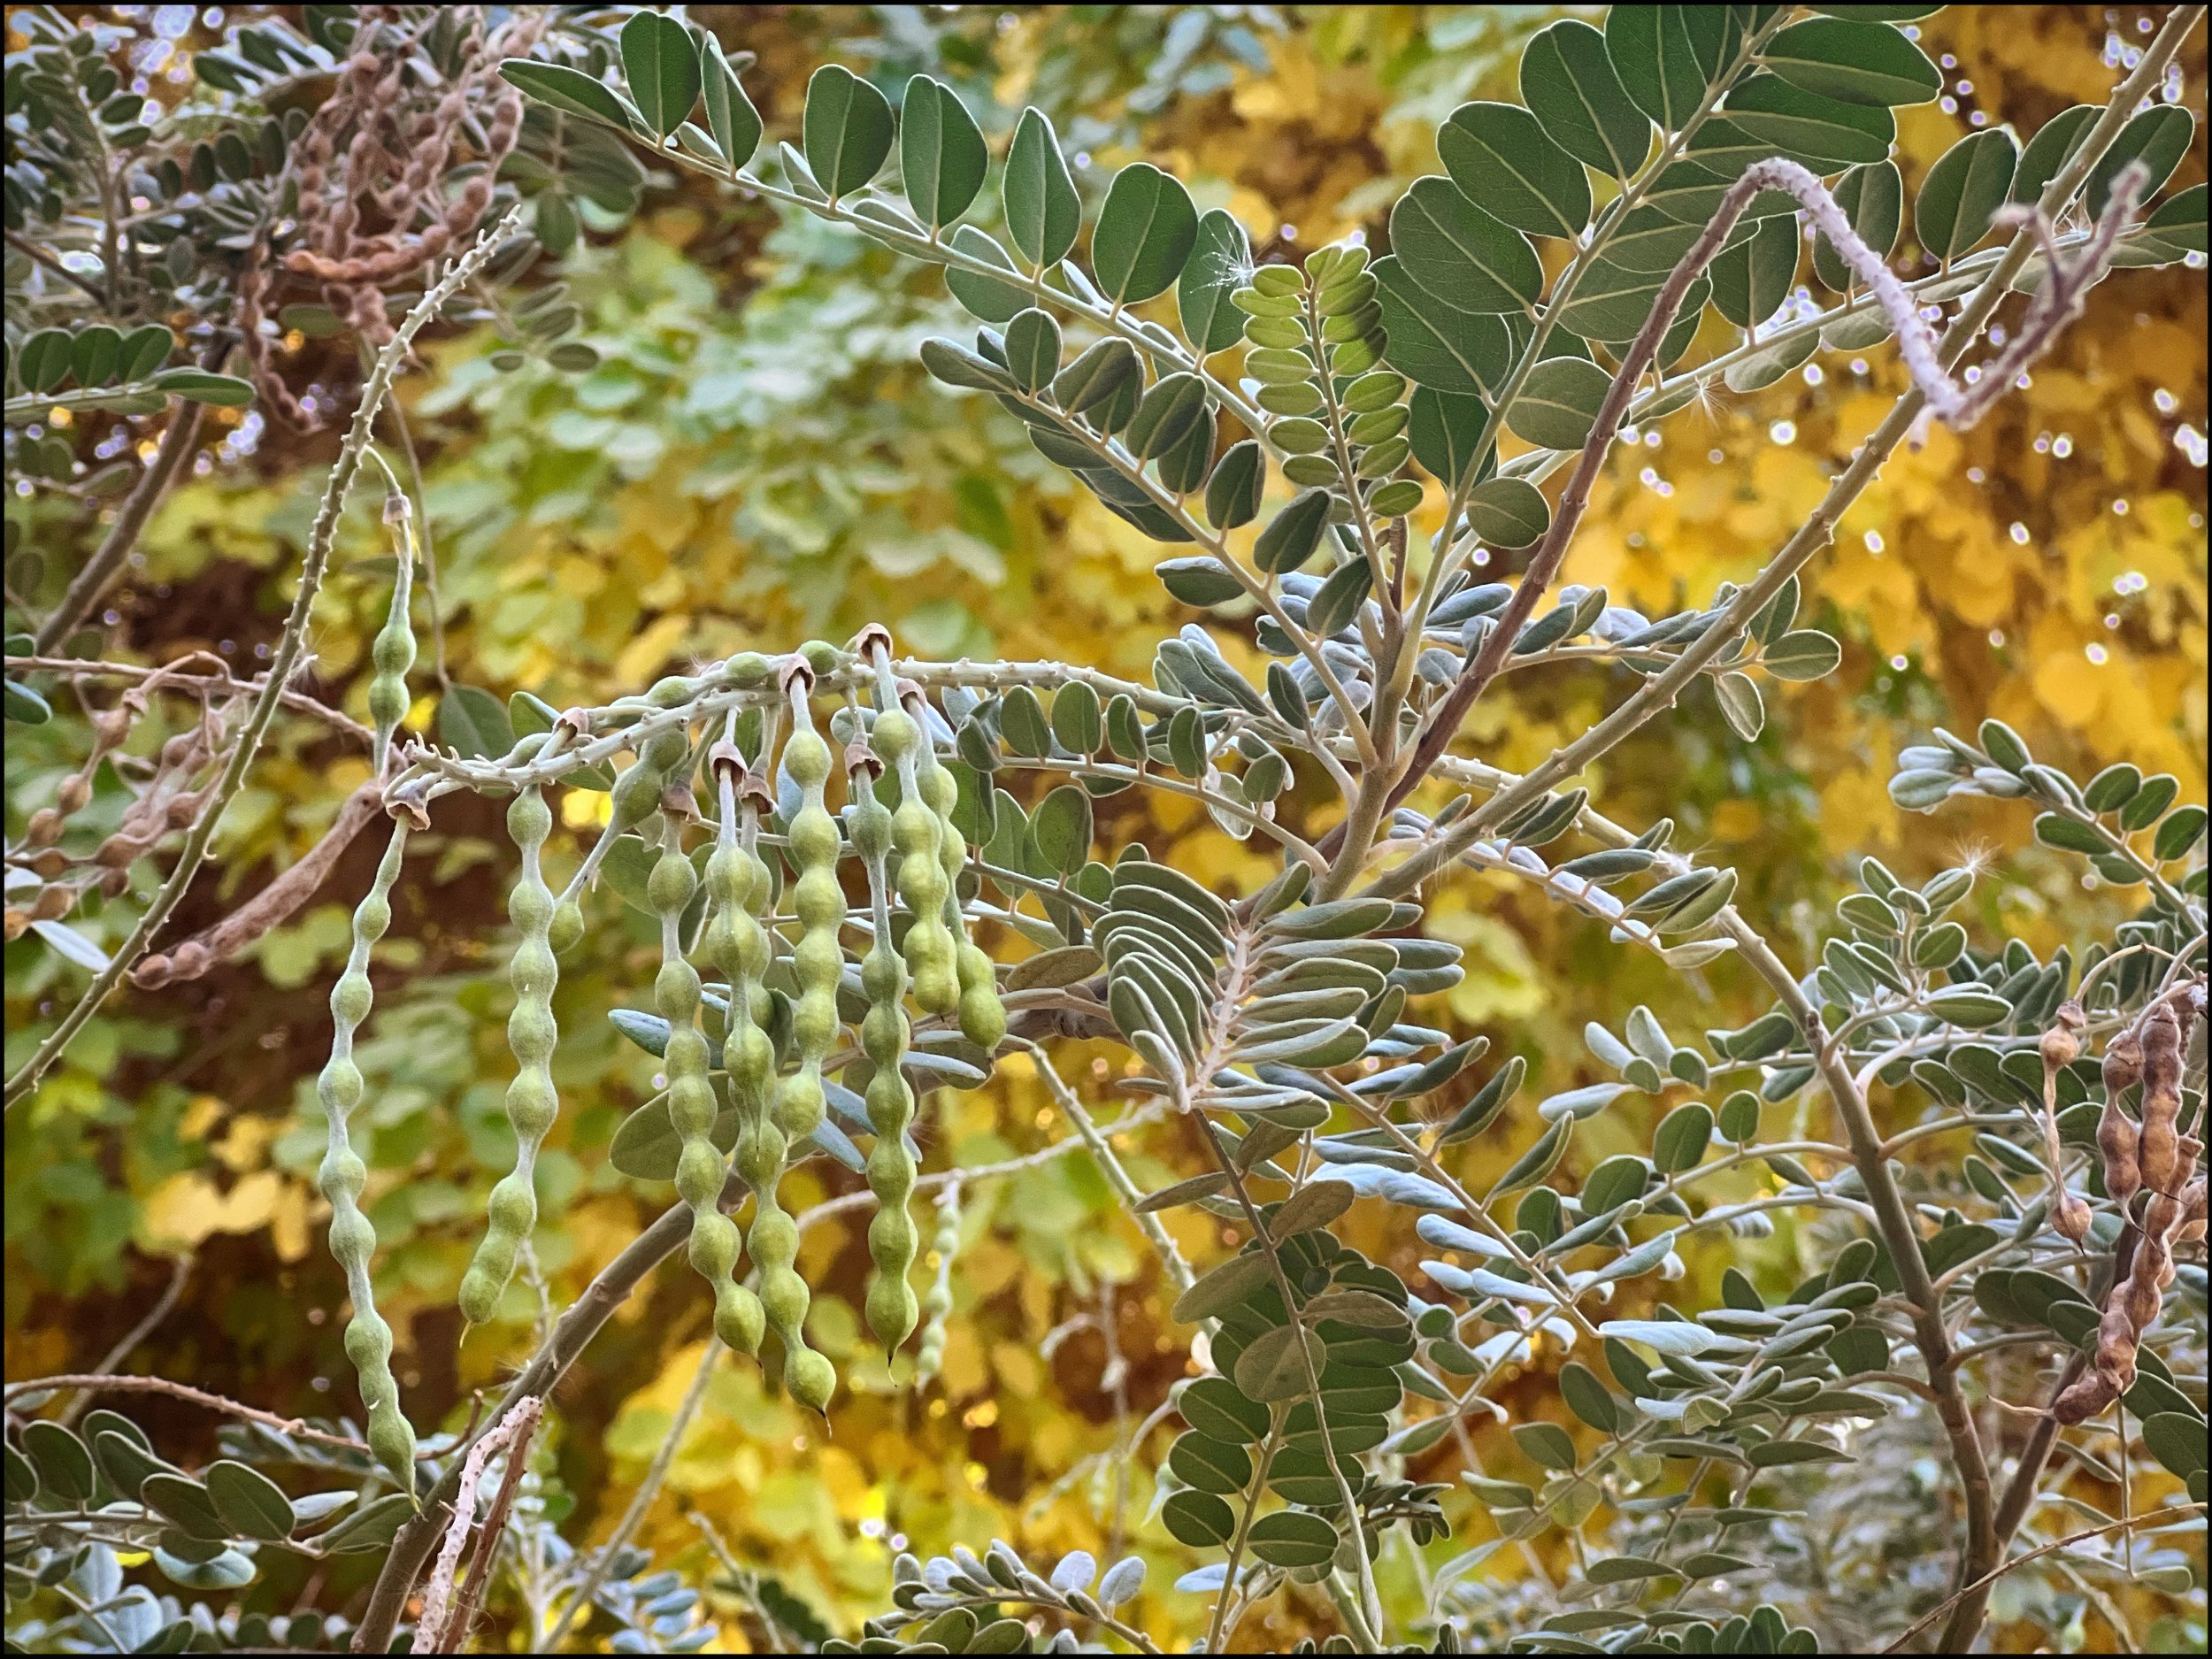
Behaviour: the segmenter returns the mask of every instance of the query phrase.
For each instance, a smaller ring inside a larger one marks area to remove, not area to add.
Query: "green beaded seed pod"
[[[461,1283],[457,1302],[471,1325],[489,1323],[512,1276],[518,1251],[535,1226],[534,1164],[541,1142],[557,1118],[558,1098],[549,1068],[558,1033],[550,1002],[559,972],[549,937],[556,903],[541,870],[540,851],[551,828],[551,815],[537,789],[521,791],[508,810],[507,826],[520,852],[520,868],[509,898],[509,917],[520,935],[509,971],[516,1003],[508,1023],[509,1043],[518,1067],[503,1102],[517,1140],[515,1164],[490,1194],[488,1232]]]
[[[937,1257],[935,1278],[923,1304],[926,1319],[918,1350],[912,1382],[917,1388],[924,1386],[941,1371],[948,1319],[953,1305],[950,1280],[952,1264],[959,1248],[961,1227],[961,1184],[956,1179],[945,1185],[937,1201],[937,1226],[932,1247]]]
[[[952,937],[943,912],[949,890],[939,846],[940,826],[935,811],[922,795],[917,752],[922,742],[919,724],[902,709],[889,706],[878,714],[872,736],[876,749],[898,772],[901,799],[892,819],[893,841],[902,856],[897,879],[900,895],[912,919],[902,949],[912,974],[916,1001],[927,1012],[942,1014],[957,1009],[960,992]]]
[[[769,894],[769,875],[757,851],[757,805],[749,793],[742,803],[742,839],[734,752],[726,763],[718,752],[715,763],[719,795],[718,841],[706,868],[706,884],[713,909],[704,937],[705,952],[730,985],[731,997],[724,1048],[725,1065],[740,1118],[736,1156],[740,1173],[771,1206],[785,1153],[780,1135],[768,1120],[768,1092],[774,1071],[774,1049],[760,1022],[767,1005],[764,979],[770,956],[767,935],[757,913]],[[726,1346],[757,1356],[766,1325],[764,1307],[757,1294],[731,1279],[727,1296],[718,1282],[717,1328]]]
[[[955,964],[958,985],[958,1020],[964,1037],[994,1054],[1007,1033],[1007,1019],[991,958],[971,937],[958,896],[958,883],[967,864],[968,844],[954,822],[959,787],[950,771],[941,763],[924,726],[924,740],[918,744],[917,764],[923,796],[936,816],[939,827],[940,862],[945,876],[944,914],[947,930],[955,943]],[[910,708],[921,700],[916,690],[905,699]]]
[[[353,1310],[343,1340],[368,1416],[368,1441],[378,1460],[412,1501],[416,1436],[402,1410],[390,1364],[394,1340],[388,1325],[375,1310],[369,1267],[377,1239],[373,1225],[357,1205],[366,1180],[366,1164],[349,1145],[348,1122],[364,1094],[364,1079],[352,1056],[354,1034],[372,1010],[373,992],[366,971],[373,945],[388,929],[391,915],[389,895],[400,872],[408,831],[396,820],[372,886],[354,913],[349,961],[330,997],[334,1030],[331,1055],[317,1082],[328,1127],[327,1148],[318,1171],[318,1187],[332,1208],[329,1248],[346,1273]]]
[[[832,761],[827,743],[814,731],[807,697],[813,674],[802,662],[786,670],[785,682],[795,727],[785,749],[784,768],[802,792],[802,805],[789,826],[789,843],[797,874],[793,901],[803,931],[793,956],[800,999],[793,1015],[793,1036],[800,1064],[797,1071],[784,1079],[771,1110],[757,1112],[751,1124],[741,1128],[737,1150],[740,1171],[754,1187],[757,1208],[747,1245],[760,1276],[760,1296],[767,1323],[785,1347],[784,1382],[795,1400],[823,1413],[835,1387],[835,1368],[805,1344],[803,1327],[809,1304],[808,1286],[795,1269],[798,1229],[777,1201],[777,1189],[788,1148],[808,1141],[821,1122],[825,1103],[821,1068],[841,1030],[835,997],[844,963],[839,934],[845,914],[845,899],[836,872],[840,837],[823,795]],[[767,884],[764,867],[758,890],[764,900]]]
[[[743,1351],[757,1351],[762,1328],[759,1304],[735,1282],[734,1271],[740,1249],[738,1228],[718,1206],[728,1163],[711,1138],[719,1103],[710,1079],[708,1043],[696,1021],[702,996],[699,974],[682,956],[681,918],[698,886],[692,865],[681,850],[680,827],[672,817],[664,819],[663,849],[648,879],[648,900],[662,919],[663,962],[656,980],[656,1007],[670,1031],[664,1058],[671,1122],[681,1141],[674,1184],[694,1216],[687,1259],[715,1294],[715,1331],[727,1345]]]
[[[789,826],[788,844],[797,874],[792,898],[802,933],[794,952],[794,974],[801,995],[793,1014],[793,1037],[799,1060],[798,1070],[782,1082],[774,1110],[778,1125],[789,1143],[804,1142],[820,1123],[825,1107],[821,1067],[840,1031],[836,995],[844,962],[839,934],[846,914],[845,896],[836,872],[840,835],[825,803],[824,787],[832,765],[829,744],[814,730],[807,697],[812,677],[803,664],[795,664],[785,677],[795,726],[784,751],[784,769],[802,792],[802,804]]]
[[[910,1031],[902,1003],[907,987],[906,964],[892,943],[887,855],[896,834],[895,815],[886,809],[871,785],[872,764],[863,759],[853,769],[852,841],[867,866],[875,939],[861,966],[862,990],[868,1005],[861,1027],[863,1048],[874,1069],[864,1095],[876,1138],[867,1161],[867,1179],[879,1207],[869,1230],[870,1256],[875,1266],[864,1303],[869,1326],[890,1353],[910,1333],[919,1315],[907,1276],[916,1251],[917,1235],[907,1205],[915,1179],[914,1163],[904,1144],[913,1110],[912,1095],[901,1073]]]
[[[618,832],[635,827],[659,808],[662,792],[688,754],[690,741],[687,726],[679,721],[655,732],[640,746],[637,761],[617,779],[611,794],[611,822]],[[664,710],[680,707],[695,694],[694,682],[679,677],[668,677],[656,683],[646,694],[645,702],[649,707]]]
[[[373,726],[373,772],[380,778],[385,772],[393,733],[411,707],[406,678],[418,653],[410,618],[411,572],[415,549],[411,505],[405,495],[396,491],[386,498],[385,522],[396,529],[397,572],[386,621],[373,640],[371,655],[373,672],[367,702]]]

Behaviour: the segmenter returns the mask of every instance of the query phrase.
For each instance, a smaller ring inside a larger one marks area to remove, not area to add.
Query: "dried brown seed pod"
[[[2054,1206],[2054,1224],[2062,1234],[2077,1245],[2084,1244],[2089,1236],[2093,1217],[2091,1208],[2080,1196],[2070,1191],[2061,1191],[2056,1195]]]
[[[5,909],[4,915],[0,915],[0,934],[8,942],[12,942],[20,938],[28,928],[31,918],[28,911],[12,906]]]
[[[2092,1217],[2086,1202],[2066,1188],[2064,1162],[2056,1124],[2056,1072],[2079,1055],[2079,1033],[2085,1022],[2079,1003],[2070,1000],[2056,1011],[2053,1025],[2045,1033],[2039,1048],[2044,1069],[2042,1125],[2055,1222],[2059,1231],[2077,1246],[2086,1241]]]
[[[2120,1093],[2140,1080],[2143,1057],[2141,1043],[2136,1033],[2131,1030],[2116,1034],[2108,1045],[2102,1061],[2102,1080],[2108,1094]]]
[[[2180,1106],[2181,1026],[2170,1007],[2162,1004],[2154,1008],[2140,1025],[2143,1078],[2140,1132],[2138,1156],[2143,1182],[2161,1193],[2175,1191],[2179,1185],[2177,1120]]]
[[[2162,1283],[2171,1266],[2170,1254],[2163,1240],[2147,1236],[2138,1249],[2132,1271],[2118,1303],[2137,1339],[2156,1321],[2161,1309]]]
[[[67,870],[70,862],[66,855],[59,850],[50,849],[42,852],[30,861],[29,868],[41,878],[49,880],[57,879]]]
[[[150,957],[133,969],[133,981],[142,988],[150,988],[171,979],[196,979],[219,962],[234,956],[291,916],[319,889],[350,842],[380,810],[380,787],[372,782],[360,785],[342,806],[337,818],[316,846],[251,898],[210,927],[173,949],[158,980],[148,978]]]
[[[2129,1317],[2124,1289],[2106,1310],[2100,1325],[2095,1363],[2099,1372],[2113,1381],[2117,1390],[2123,1392],[2132,1386],[2136,1372],[2136,1354],[2139,1340],[2139,1328]]]
[[[127,869],[110,869],[103,872],[96,883],[104,896],[111,899],[119,897],[129,887],[129,875]]]
[[[119,831],[102,844],[93,856],[93,862],[109,870],[124,870],[146,850],[149,843]]]
[[[50,848],[58,840],[65,826],[65,813],[53,807],[46,807],[34,813],[25,826],[25,845],[35,849]]]
[[[2061,1425],[2072,1425],[2085,1421],[2103,1411],[2116,1399],[2121,1390],[2101,1371],[2093,1371],[2084,1374],[2058,1396],[2052,1406],[2052,1416]]]
[[[2142,1077],[2144,1057],[2143,1044],[2133,1031],[2116,1035],[2108,1048],[2101,1068],[2106,1098],[2097,1129],[2097,1141],[2103,1158],[2104,1182],[2108,1194],[2124,1207],[2142,1184],[2139,1159],[2139,1131],[2121,1103],[2121,1094]]]
[[[2184,1188],[2181,1202],[2182,1213],[2180,1225],[2174,1236],[2177,1241],[2193,1241],[2204,1240],[2208,1230],[2208,1184],[2205,1177],[2200,1175]]]
[[[75,905],[77,895],[73,889],[58,884],[46,886],[31,905],[31,920],[57,920],[67,915]]]
[[[82,809],[89,799],[90,787],[88,780],[81,773],[70,775],[63,780],[57,792],[57,803],[59,810],[64,815],[72,814]]]
[[[131,980],[138,988],[149,990],[160,988],[169,983],[173,972],[173,965],[170,957],[162,953],[150,953],[140,960],[131,972]]]
[[[96,754],[103,754],[118,747],[128,738],[133,718],[128,707],[119,705],[94,717],[90,722]]]
[[[2047,1071],[2055,1071],[2070,1064],[2080,1053],[2080,1035],[2085,1025],[2085,1012],[2078,1001],[2069,999],[2055,1010],[2052,1025],[2042,1035],[2039,1048],[2041,1059]]]

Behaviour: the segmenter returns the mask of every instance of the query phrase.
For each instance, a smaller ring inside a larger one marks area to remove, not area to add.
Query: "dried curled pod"
[[[2057,1396],[2051,1408],[2051,1416],[2061,1425],[2073,1425],[2089,1420],[2107,1409],[2118,1398],[2122,1389],[2101,1371],[2092,1370],[2085,1372]]]
[[[2176,1159],[2175,1191],[2155,1190],[2146,1208],[2142,1226],[2147,1237],[2161,1240],[2162,1248],[2178,1239],[2188,1217],[2188,1190],[2203,1150],[2203,1142],[2193,1134],[2178,1139]],[[2171,1282],[2170,1271],[2161,1283]]]
[[[2124,1393],[2133,1385],[2137,1370],[2137,1355],[2142,1325],[2130,1315],[2128,1285],[2116,1288],[2101,1319],[2098,1331],[2094,1362],[2098,1371],[2112,1382],[2117,1392]]]
[[[361,829],[380,812],[380,790],[373,780],[360,786],[342,804],[336,818],[314,848],[244,903],[166,954],[146,956],[132,970],[132,982],[143,990],[198,978],[218,964],[235,956],[292,916],[317,892]]]
[[[2161,1314],[2164,1291],[2176,1276],[2171,1245],[2184,1231],[2189,1210],[2185,1190],[2154,1189],[2146,1209],[2125,1279],[2111,1291],[2100,1322],[2095,1355],[2095,1372],[2101,1386],[2091,1387],[2086,1378],[2065,1390],[2053,1406],[2054,1415],[2062,1423],[2078,1422],[2101,1409],[2134,1385],[2141,1340]],[[2177,1137],[2171,1171],[2177,1187],[2193,1178],[2204,1145],[2195,1136]],[[2198,1214],[2202,1212],[2201,1185],[2198,1186]],[[2155,1052],[2156,1041],[2145,1046]]]
[[[961,1187],[957,1179],[946,1183],[937,1201],[937,1224],[933,1243],[937,1271],[923,1304],[925,1321],[918,1347],[913,1380],[917,1388],[926,1385],[941,1371],[949,1317],[952,1309],[951,1272],[961,1239]]]
[[[856,746],[850,753],[852,840],[866,867],[872,913],[873,941],[861,965],[861,987],[867,1006],[861,1027],[862,1046],[872,1069],[864,1096],[875,1138],[865,1166],[868,1183],[878,1206],[867,1235],[873,1268],[864,1303],[868,1325],[890,1353],[912,1332],[919,1314],[907,1276],[918,1247],[917,1231],[907,1208],[917,1171],[905,1141],[914,1109],[911,1093],[902,1073],[910,1031],[903,1004],[908,985],[906,963],[893,944],[887,858],[896,837],[895,817],[879,800],[869,775],[877,769],[867,751]],[[880,744],[888,711],[877,719],[876,740]]]
[[[364,1095],[364,1079],[352,1056],[355,1032],[369,1015],[374,998],[366,969],[373,946],[390,926],[390,895],[400,871],[409,831],[396,821],[370,889],[354,911],[349,961],[330,997],[334,1028],[331,1055],[318,1080],[317,1091],[327,1124],[327,1145],[317,1175],[318,1188],[332,1208],[329,1248],[346,1273],[352,1310],[343,1339],[368,1415],[367,1439],[379,1462],[413,1500],[415,1435],[400,1406],[397,1386],[391,1371],[392,1332],[375,1308],[369,1267],[377,1240],[373,1226],[358,1206],[367,1175],[366,1164],[350,1146],[347,1125]]]
[[[2136,1123],[2126,1112],[2120,1097],[2143,1076],[2144,1046],[2135,1032],[2130,1031],[2116,1035],[2108,1045],[2101,1065],[2105,1098],[2097,1129],[2097,1141],[2103,1161],[2103,1179],[2108,1194],[2124,1208],[2141,1184],[2139,1152],[2139,1133]]]
[[[2048,1171],[2051,1182],[2054,1223],[2061,1233],[2077,1245],[2084,1244],[2088,1236],[2093,1217],[2087,1202],[2066,1187],[2062,1153],[2056,1124],[2056,1080],[2058,1073],[2078,1057],[2085,1017],[2079,1002],[2070,999],[2055,1012],[2053,1023],[2040,1039],[2039,1052],[2043,1068],[2042,1125]]]
[[[489,1323],[511,1278],[520,1248],[535,1226],[534,1166],[539,1148],[558,1114],[558,1097],[549,1068],[558,1033],[550,1002],[559,972],[548,939],[555,902],[541,870],[540,851],[551,828],[551,815],[537,789],[519,792],[509,810],[506,824],[520,854],[520,868],[509,898],[509,917],[520,935],[509,970],[516,1002],[506,1026],[518,1071],[507,1090],[503,1105],[518,1144],[513,1169],[495,1186],[489,1200],[487,1233],[462,1280],[457,1302],[471,1325]]]
[[[2138,1160],[2141,1181],[2157,1194],[2177,1193],[2185,1176],[2179,1169],[2178,1117],[2181,1103],[2182,1036],[2180,1023],[2170,1006],[2162,1003],[2153,1008],[2140,1025],[2143,1080]]]

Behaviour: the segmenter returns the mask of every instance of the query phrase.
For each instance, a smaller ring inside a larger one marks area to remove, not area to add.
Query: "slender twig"
[[[1922,1358],[1964,1499],[1966,1537],[1958,1578],[1963,1582],[1981,1576],[1998,1554],[1989,1470],[1976,1423],[1961,1391],[1956,1360],[1942,1314],[1940,1296],[1927,1269],[1913,1216],[1884,1158],[1881,1138],[1864,1095],[1848,1069],[1827,1049],[1822,1018],[1793,975],[1759,935],[1739,920],[1735,932],[1740,949],[1749,965],[1764,979],[1820,1058],[1819,1073],[1843,1122],[1854,1162],[1909,1308],[1916,1345]]]
[[[73,1606],[103,1634],[110,1644],[109,1651],[119,1653],[128,1651],[127,1646],[101,1614],[100,1607],[80,1594],[72,1587],[65,1578],[54,1586]]]
[[[280,688],[288,682],[304,654],[313,604],[325,574],[341,511],[370,439],[375,415],[418,331],[436,316],[447,299],[486,261],[519,220],[518,208],[482,236],[420,300],[396,328],[390,342],[380,352],[326,484],[308,542],[297,593],[269,668],[266,685],[255,703],[219,780],[188,834],[175,866],[123,945],[7,1085],[3,1110],[23,1100],[90,1019],[161,928],[195,877],[225,810],[245,780],[281,700]]]
[[[930,1191],[951,1182],[965,1184],[1026,1171],[1088,1146],[1087,1139],[1079,1133],[1078,1138],[1055,1142],[1029,1154],[988,1164],[959,1167],[920,1175],[915,1181],[916,1192]],[[874,1208],[877,1201],[870,1191],[862,1189],[823,1201],[793,1217],[795,1228],[801,1233],[836,1216]],[[1142,1107],[1110,1126],[1116,1132],[1156,1119],[1162,1113],[1159,1107]]]
[[[727,1576],[732,1592],[742,1597],[760,1623],[770,1645],[764,1651],[798,1652],[801,1647],[782,1626],[758,1593],[758,1578],[741,1564],[712,1519],[697,1509],[688,1509],[684,1512]]]
[[[702,1405],[723,1347],[710,1333],[691,1382],[644,1475],[613,1530],[595,1553],[581,1584],[570,1599],[545,1640],[549,1650],[556,1649],[580,1617],[588,1612],[613,1564],[655,1502],[692,1423]]]
[[[1161,1258],[1169,1277],[1179,1291],[1187,1290],[1194,1280],[1194,1273],[1156,1213],[1139,1209],[1143,1196],[1076,1094],[1051,1064],[1041,1046],[1031,1041],[1025,1046],[1060,1110],[1075,1126],[1102,1172]]]
[[[1236,1594],[1240,1567],[1251,1525],[1256,1517],[1260,1502],[1266,1490],[1268,1475],[1283,1427],[1282,1418],[1278,1415],[1254,1461],[1254,1474],[1241,1497],[1241,1506],[1234,1532],[1228,1544],[1222,1586],[1214,1604],[1204,1650],[1211,1655],[1225,1652],[1224,1640],[1232,1632],[1228,1618]]]
[[[65,1374],[6,1383],[4,1394],[12,1401],[20,1395],[70,1389],[83,1390],[88,1395],[113,1393],[149,1393],[161,1394],[268,1427],[288,1436],[366,1455],[367,1447],[361,1440],[312,1429],[300,1420],[256,1408],[189,1386],[157,1377],[99,1374],[96,1372]]]
[[[180,1302],[196,1260],[189,1250],[176,1258],[168,1284],[148,1312],[122,1336],[92,1368],[92,1376],[109,1376],[165,1321]],[[56,1419],[65,1426],[73,1424],[92,1397],[90,1391],[80,1391]]]
[[[2182,1519],[2188,1514],[2205,1514],[2207,1504],[2185,1502],[2139,1517],[2113,1521],[2057,1539],[2007,1561],[1986,1572],[1916,1622],[1880,1650],[1885,1654],[1896,1652],[1970,1595],[1985,1599],[1988,1589],[2001,1577],[2036,1560],[2112,1532],[2125,1531],[2153,1523],[2163,1524]]]
[[[270,686],[270,676],[265,673],[246,680],[232,677],[224,664],[211,653],[196,652],[158,667],[120,662],[37,655],[7,658],[11,673],[50,673],[73,680],[121,680],[140,683],[158,680],[162,687],[199,696],[261,695]],[[278,693],[287,709],[310,716],[365,744],[373,741],[371,729],[339,710],[295,688],[283,686]],[[216,672],[184,672],[180,664],[205,656]]]
[[[11,229],[4,233],[7,245],[24,254],[43,267],[75,287],[96,302],[105,307],[108,299],[102,288],[80,273],[68,268],[57,256],[28,237]]]
[[[65,639],[103,599],[134,548],[148,520],[196,447],[204,407],[197,402],[180,401],[172,412],[169,425],[152,459],[119,509],[115,519],[101,544],[71,583],[51,613],[41,621],[34,634],[35,650],[48,654]]]

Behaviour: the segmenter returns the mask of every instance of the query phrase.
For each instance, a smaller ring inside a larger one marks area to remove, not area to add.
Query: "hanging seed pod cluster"
[[[895,671],[888,633],[872,626],[847,649],[818,641],[780,659],[746,652],[701,675],[664,678],[642,695],[547,718],[496,760],[467,762],[416,744],[396,755],[380,799],[394,818],[419,823],[436,797],[457,789],[506,792],[518,868],[510,893],[512,1075],[505,1096],[516,1156],[490,1195],[487,1225],[458,1294],[472,1325],[523,1313],[507,1296],[539,1216],[535,1166],[559,1123],[557,959],[585,934],[595,886],[611,886],[655,918],[661,948],[648,1011],[616,1010],[616,1025],[661,1059],[661,1088],[617,1134],[613,1161],[626,1174],[672,1184],[690,1213],[688,1261],[712,1295],[717,1336],[741,1354],[779,1354],[782,1383],[795,1400],[825,1411],[838,1379],[805,1333],[811,1291],[798,1265],[799,1230],[781,1192],[787,1171],[821,1154],[862,1175],[872,1202],[866,1322],[887,1355],[907,1343],[923,1312],[911,1277],[920,1238],[909,1206],[918,1169],[913,1128],[918,1089],[982,1082],[1009,1025],[995,967],[967,921],[978,849],[964,831],[951,722]],[[325,1187],[340,1215],[333,1246],[363,1275],[373,1239],[357,1207],[367,1167],[344,1141],[345,1121],[362,1093],[350,1037],[368,1009],[365,952],[387,918],[404,833],[399,833],[364,911],[324,1094],[334,1138]],[[555,819],[546,792],[586,766],[613,771],[605,829],[562,891],[549,884],[543,857]],[[402,1459],[388,1348],[363,1276],[357,1286],[357,1357],[374,1434]],[[378,687],[403,677],[403,602],[396,597]],[[816,705],[834,699],[841,768]],[[400,697],[377,710],[380,742],[398,722]]]
[[[2127,1218],[2113,1246],[2107,1270],[2109,1286],[2096,1330],[2093,1366],[2058,1395],[2051,1410],[2060,1423],[2080,1423],[2105,1409],[2136,1385],[2145,1336],[2160,1317],[2165,1293],[2177,1276],[2173,1247],[2182,1240],[2204,1236],[2205,1178],[2197,1172],[2204,1141],[2181,1130],[2183,1063],[2189,1026],[2200,1016],[2200,987],[2190,987],[2181,995],[2157,1001],[2108,1044],[2101,1070],[2106,1095],[2095,1128],[2102,1184]],[[2124,1098],[2139,1087],[2137,1111],[2131,1116]]]

